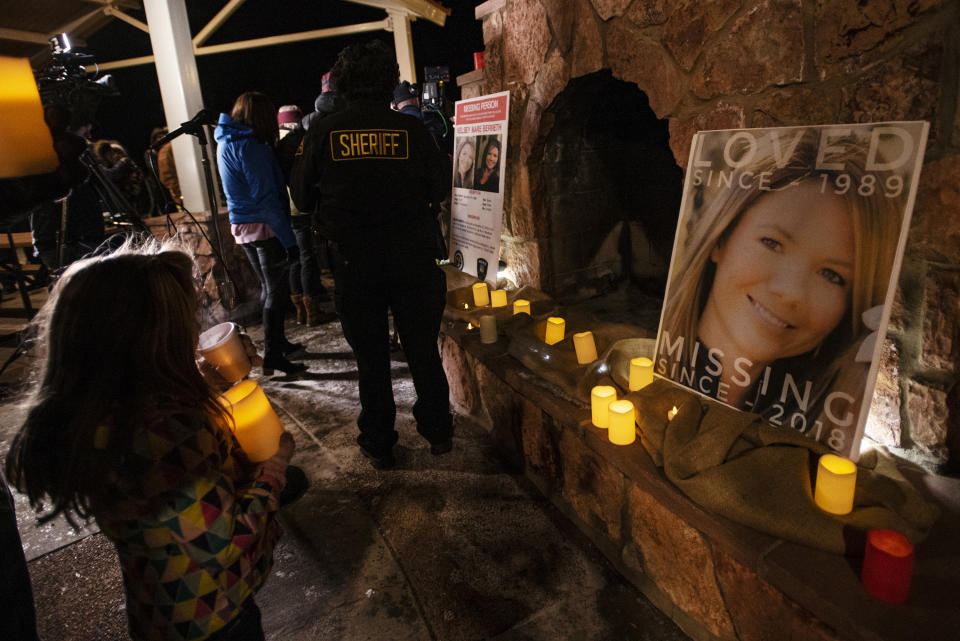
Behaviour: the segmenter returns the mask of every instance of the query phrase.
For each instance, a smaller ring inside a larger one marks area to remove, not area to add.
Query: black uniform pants
[[[361,410],[358,422],[361,434],[357,441],[379,456],[388,453],[398,438],[394,425],[396,412],[391,381],[388,310],[392,313],[417,394],[413,412],[418,432],[432,443],[442,442],[452,436],[452,421],[449,406],[449,387],[440,357],[437,342],[446,293],[445,276],[436,264],[433,250],[429,248],[407,248],[379,239],[353,247],[330,243],[330,255],[335,281],[335,302],[345,336],[352,348],[357,361]]]

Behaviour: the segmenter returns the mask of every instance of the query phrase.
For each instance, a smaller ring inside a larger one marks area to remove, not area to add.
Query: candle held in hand
[[[258,462],[268,459],[276,453],[279,447],[279,440],[284,430],[283,426],[266,397],[261,387],[255,381],[247,379],[236,384],[219,397],[219,401],[233,416],[233,430],[238,442],[251,461]]]

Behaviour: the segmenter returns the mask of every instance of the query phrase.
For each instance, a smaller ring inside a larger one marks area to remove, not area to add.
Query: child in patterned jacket
[[[9,451],[5,467],[12,483],[24,491],[39,512],[48,498],[51,508],[40,521],[60,516],[93,518],[116,547],[123,572],[130,634],[134,641],[180,641],[264,638],[259,613],[253,597],[269,575],[275,545],[281,533],[276,515],[294,439],[285,431],[277,455],[256,466],[246,458],[228,427],[231,420],[197,367],[194,354],[199,332],[198,301],[193,261],[187,254],[149,242],[74,263],[59,280],[38,320],[40,346],[46,351],[41,377],[27,417]]]

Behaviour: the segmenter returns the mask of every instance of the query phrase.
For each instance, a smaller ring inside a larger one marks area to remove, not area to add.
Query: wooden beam
[[[136,19],[122,11],[111,6],[107,6],[104,10],[106,14],[121,20],[146,33],[149,33],[149,29],[148,25]]]
[[[41,33],[0,27],[0,39],[36,44],[48,44],[48,35]]]
[[[193,37],[192,41],[195,48],[201,46],[246,0],[231,0]]]
[[[390,13],[395,12],[405,13],[413,18],[424,18],[440,26],[445,24],[446,17],[450,14],[450,10],[433,0],[346,0],[353,3],[380,8]]]

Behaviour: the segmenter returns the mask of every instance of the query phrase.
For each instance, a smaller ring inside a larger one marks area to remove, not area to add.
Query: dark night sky
[[[313,102],[320,89],[320,77],[332,66],[338,52],[346,45],[376,37],[393,46],[393,34],[383,31],[203,56],[196,58],[205,107],[226,112],[240,93],[254,89],[267,93],[276,105],[297,104],[306,112],[313,110]],[[384,10],[336,0],[247,0],[205,44],[215,44],[384,19]],[[121,93],[119,97],[105,99],[98,110],[99,136],[119,139],[135,158],[141,158],[152,128],[164,123],[161,99],[153,65],[142,65],[112,71]],[[473,69],[472,53],[483,49],[481,22],[474,19],[474,8],[484,0],[444,0],[443,5],[452,10],[444,28],[421,18],[412,24],[417,73],[422,81],[423,66],[446,65],[450,67],[454,100],[459,98],[454,78]],[[151,54],[149,36],[125,23],[116,20],[88,39],[87,47],[99,62]],[[224,0],[187,0],[192,33],[196,33],[224,5]],[[143,13],[131,12],[136,17],[145,21]]]

